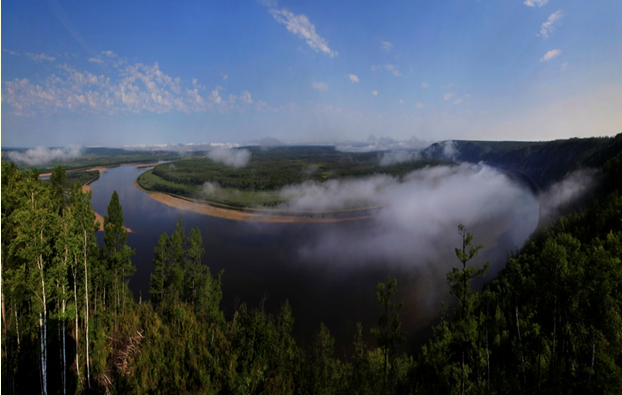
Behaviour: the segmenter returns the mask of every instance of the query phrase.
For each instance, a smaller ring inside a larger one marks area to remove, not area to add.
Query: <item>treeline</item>
[[[450,163],[440,159],[424,158],[381,167],[378,153],[348,153],[336,151],[333,147],[278,147],[267,150],[249,148],[252,152],[251,159],[245,167],[236,169],[216,162],[208,158],[199,158],[158,165],[150,172],[160,183],[148,178],[146,174],[137,181],[144,189],[172,193],[187,196],[193,190],[187,186],[200,186],[207,182],[217,183],[224,188],[264,191],[278,190],[288,185],[297,184],[307,181],[323,182],[330,179],[370,176],[376,174],[385,174],[400,177],[423,167]]]
[[[495,394],[622,393],[622,197],[620,193],[622,154],[618,154],[603,167],[599,197],[580,212],[571,213],[535,233],[520,251],[510,254],[506,268],[480,290],[473,289],[470,281],[485,274],[489,264],[475,264],[480,247],[463,225],[457,228],[463,242],[456,249],[455,268],[447,274],[448,292],[455,296],[455,304],[441,308],[441,320],[422,349],[400,351],[407,336],[401,329],[399,313],[409,308],[395,300],[397,281],[389,277],[374,290],[383,312],[374,328],[353,327],[353,355],[336,357],[333,339],[327,327],[320,324],[313,339],[294,340],[294,314],[286,301],[277,315],[241,304],[227,319],[220,308],[222,272],[214,278],[202,259],[205,251],[198,228],[186,233],[180,220],[173,234],[162,234],[154,251],[154,269],[150,281],[150,302],[136,304],[126,285],[133,270],[123,228],[121,208],[114,194],[110,203],[103,249],[96,246],[89,197],[76,189],[64,196],[54,184],[44,185],[28,174],[2,163],[2,288],[3,292],[2,391],[20,393],[43,392],[45,382],[49,393],[82,392],[121,393],[323,394]],[[376,344],[366,344],[364,334],[372,332]]]

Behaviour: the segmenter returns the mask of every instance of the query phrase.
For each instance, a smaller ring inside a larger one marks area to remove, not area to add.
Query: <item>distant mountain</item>
[[[422,155],[428,157],[449,159],[461,162],[477,163],[482,162],[488,165],[518,173],[526,177],[540,189],[545,189],[552,184],[561,180],[572,171],[582,168],[600,168],[608,160],[622,152],[622,133],[613,138],[608,137],[559,140],[544,142],[507,142],[485,141],[467,141],[457,140],[435,143],[423,151]]]

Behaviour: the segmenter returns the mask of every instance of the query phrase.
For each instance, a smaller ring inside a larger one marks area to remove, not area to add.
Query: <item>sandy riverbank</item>
[[[149,193],[149,196],[155,200],[166,205],[179,209],[216,217],[232,220],[250,222],[292,223],[318,223],[337,222],[368,219],[370,215],[347,217],[332,218],[328,217],[310,217],[298,216],[274,215],[263,213],[252,213],[230,209],[226,209],[213,206],[206,202],[188,200],[161,193]]]
[[[96,212],[95,211],[96,220],[99,224],[98,232],[99,231],[104,231],[104,219],[102,215]],[[88,185],[83,185],[82,187],[82,191],[84,192],[91,191],[91,187]],[[130,228],[124,227],[127,231],[128,233],[132,233],[132,231]],[[100,175],[105,169],[104,167],[103,170],[100,170]]]
[[[251,222],[291,223],[320,223],[339,222],[368,219],[372,215],[363,215],[348,217],[314,217],[279,215],[262,212],[256,213],[218,207],[211,205],[207,202],[177,197],[159,192],[149,192],[142,188],[135,179],[134,183],[137,188],[149,194],[149,197],[159,202],[171,207],[210,216],[238,221]]]

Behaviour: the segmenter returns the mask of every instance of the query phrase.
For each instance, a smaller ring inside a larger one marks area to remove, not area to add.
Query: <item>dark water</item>
[[[309,344],[321,321],[328,326],[337,343],[337,353],[341,355],[350,347],[357,321],[362,322],[366,335],[375,324],[382,311],[376,300],[374,286],[389,275],[398,279],[398,299],[405,302],[400,314],[403,329],[411,341],[417,338],[417,332],[429,325],[439,314],[441,300],[451,301],[444,275],[448,268],[447,264],[410,265],[371,259],[361,264],[324,254],[317,258],[300,255],[300,249],[319,235],[337,231],[356,239],[358,233],[369,224],[368,220],[351,222],[312,224],[294,224],[246,223],[205,216],[169,207],[154,200],[134,186],[134,180],[145,170],[128,165],[106,170],[91,186],[93,192],[92,205],[99,214],[106,215],[108,203],[114,190],[118,192],[124,215],[124,224],[132,230],[128,238],[128,244],[137,251],[132,260],[137,270],[129,284],[136,298],[148,299],[149,278],[153,268],[153,250],[162,232],[173,233],[180,213],[187,235],[192,227],[198,227],[202,234],[206,253],[203,259],[214,275],[224,269],[222,307],[229,319],[238,303],[244,302],[251,307],[259,307],[262,298],[266,298],[265,307],[266,312],[276,312],[287,298],[292,307],[296,321],[296,336]],[[494,223],[479,225],[485,243],[494,247],[485,252],[482,259],[490,259],[497,271],[503,263],[508,249],[514,248],[516,236],[509,237],[505,230],[495,230]],[[537,224],[537,205],[534,201],[530,222],[520,237],[524,240]],[[443,249],[444,262],[454,262],[453,249],[440,243],[437,248]],[[101,242],[103,235],[100,231],[97,238]]]

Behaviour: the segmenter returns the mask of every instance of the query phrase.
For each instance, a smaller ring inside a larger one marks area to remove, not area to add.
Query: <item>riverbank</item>
[[[259,210],[247,209],[242,210],[215,206],[208,202],[191,199],[158,192],[150,192],[141,187],[138,183],[136,178],[134,185],[143,192],[148,193],[149,197],[167,206],[204,215],[237,221],[250,222],[291,223],[325,223],[363,220],[371,218],[371,215],[355,215],[348,217],[326,217],[295,215],[285,215],[277,213],[268,209]],[[359,213],[366,210],[360,210]]]
[[[98,231],[104,231],[104,217],[100,214],[96,212],[94,212],[96,217],[95,221],[99,224]],[[91,187],[87,184],[82,186],[82,191],[85,192],[91,191]],[[132,233],[132,231],[130,228],[124,227],[128,233]],[[105,169],[107,168],[103,168],[103,170],[100,170],[100,175]]]

